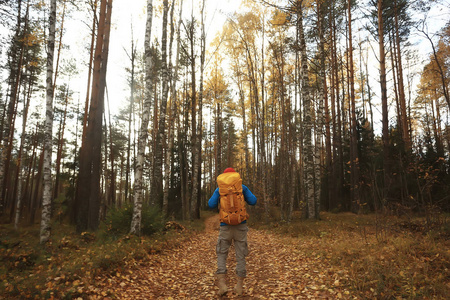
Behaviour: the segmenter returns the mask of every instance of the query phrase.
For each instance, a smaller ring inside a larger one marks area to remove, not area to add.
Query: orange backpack
[[[244,221],[248,219],[248,215],[246,211],[245,202],[244,197],[242,193],[242,180],[238,172],[228,172],[222,174],[218,176],[217,181],[219,187],[220,201],[220,209],[219,211],[220,221],[230,225],[237,225]]]

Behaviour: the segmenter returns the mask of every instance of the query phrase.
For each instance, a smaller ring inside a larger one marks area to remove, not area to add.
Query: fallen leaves
[[[275,231],[269,231],[250,229],[248,236],[250,253],[247,259],[247,277],[244,284],[244,299],[344,299],[415,298],[444,299],[450,289],[448,265],[450,251],[448,240],[439,243],[431,236],[394,235],[390,240],[379,244],[360,239],[357,231],[346,222],[340,229],[332,227],[326,223],[310,225],[319,227],[314,234],[305,235],[301,232],[315,232],[304,228],[308,224],[282,225]],[[46,249],[38,251],[24,242],[9,241],[6,237],[0,238],[0,254],[3,264],[3,270],[0,274],[0,299],[63,299],[217,299],[217,289],[215,280],[216,260],[215,248],[218,234],[219,223],[217,216],[207,220],[205,232],[195,233],[170,222],[170,230],[150,240],[128,237],[111,242],[98,244],[85,241],[95,236],[86,235],[82,238],[68,234]],[[228,263],[228,294],[224,299],[239,298],[231,291],[236,281],[234,273],[235,263],[234,250],[231,246]]]
[[[118,272],[105,277],[100,275],[95,278],[97,293],[91,291],[90,295],[92,299],[100,299],[105,297],[104,293],[105,289],[111,291],[111,296],[121,299],[216,299],[218,289],[215,281],[216,259],[215,249],[218,233],[218,219],[216,215],[206,221],[206,231],[197,235],[179,246],[150,256],[147,262],[122,273]],[[306,243],[299,244],[298,239],[287,238],[263,231],[250,229],[248,236],[250,253],[247,259],[247,277],[244,283],[244,299],[350,299],[350,294],[341,283],[345,281],[345,273],[338,274],[327,262],[327,258],[317,254],[310,256],[305,255],[311,245]],[[231,246],[228,258],[228,274],[227,283],[229,290],[226,298],[231,299],[239,297],[231,291],[236,281],[234,273],[235,263],[235,252]]]

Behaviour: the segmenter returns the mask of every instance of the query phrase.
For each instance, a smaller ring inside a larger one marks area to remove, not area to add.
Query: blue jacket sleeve
[[[213,194],[211,198],[210,198],[208,202],[208,206],[211,208],[216,208],[218,207],[219,199],[220,199],[219,188],[216,188],[216,189]]]
[[[243,189],[243,193],[245,201],[250,205],[254,206],[257,202],[257,199],[255,195],[244,185],[242,185]]]

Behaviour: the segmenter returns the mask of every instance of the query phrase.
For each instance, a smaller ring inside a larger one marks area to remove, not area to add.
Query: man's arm
[[[219,192],[219,188],[216,188],[216,189],[213,194],[211,198],[210,198],[208,202],[208,206],[211,208],[217,208],[219,202],[220,196]]]
[[[255,205],[257,203],[257,199],[255,195],[244,185],[242,185],[243,189],[243,193],[245,201],[250,205]]]

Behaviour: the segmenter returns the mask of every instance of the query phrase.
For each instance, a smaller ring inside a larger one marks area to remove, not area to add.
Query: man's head
[[[223,173],[232,172],[236,172],[233,168],[229,167],[230,168],[226,168]]]

